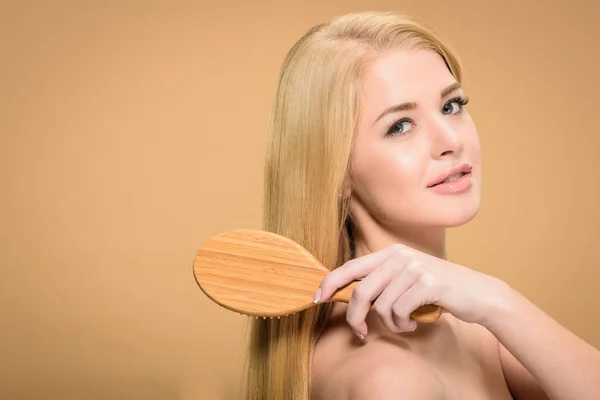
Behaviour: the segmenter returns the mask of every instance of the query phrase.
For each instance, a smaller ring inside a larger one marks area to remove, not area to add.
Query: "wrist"
[[[522,296],[513,288],[507,283],[495,277],[496,281],[496,286],[495,290],[491,291],[490,295],[485,303],[483,315],[479,323],[481,325],[491,331],[500,323],[507,320],[514,311],[519,309],[519,304],[522,300]]]

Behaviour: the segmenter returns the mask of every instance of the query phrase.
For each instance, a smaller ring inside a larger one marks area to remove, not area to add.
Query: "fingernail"
[[[319,300],[321,296],[322,292],[321,288],[318,288],[313,299],[313,303],[318,303]]]
[[[353,332],[359,339],[364,340],[364,335],[359,332],[353,330]]]

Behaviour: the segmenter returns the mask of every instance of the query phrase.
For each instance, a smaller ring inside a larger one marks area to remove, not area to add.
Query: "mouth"
[[[432,183],[427,186],[429,188],[444,184],[450,183],[458,180],[464,177],[464,176],[471,175],[472,167],[468,164],[463,164],[457,167],[448,169],[446,172],[441,175]]]

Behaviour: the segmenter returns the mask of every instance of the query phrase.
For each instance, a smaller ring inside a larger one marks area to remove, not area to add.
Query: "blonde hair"
[[[360,113],[361,96],[360,89],[361,75],[367,65],[384,52],[394,48],[434,50],[441,56],[457,81],[461,81],[461,67],[458,59],[451,49],[433,30],[414,18],[387,12],[364,12],[340,16],[310,29],[291,49],[285,59],[280,76],[270,123],[264,182],[264,212],[263,229],[288,237],[302,245],[331,270],[352,258],[352,223],[348,214],[350,157],[353,139]],[[279,319],[251,319],[249,348],[247,361],[246,400],[308,400],[310,396],[311,361],[314,347],[331,311],[330,304],[323,304],[305,311]]]

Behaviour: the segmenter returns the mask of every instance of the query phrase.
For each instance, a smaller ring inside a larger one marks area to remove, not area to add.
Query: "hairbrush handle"
[[[443,312],[443,308],[434,304],[427,304],[429,305],[424,305],[413,311],[410,315],[411,319],[419,322],[430,323],[437,321]],[[354,281],[349,284],[339,289],[331,296],[330,301],[340,301],[348,303],[352,295],[352,293],[355,287],[360,281]],[[375,306],[371,306],[371,310],[373,310]]]

